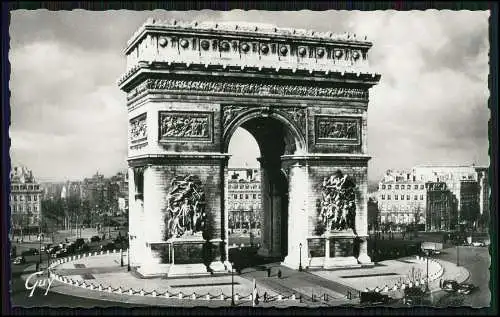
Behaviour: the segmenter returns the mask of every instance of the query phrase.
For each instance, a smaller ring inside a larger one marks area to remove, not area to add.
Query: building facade
[[[425,186],[426,188],[426,200],[427,202],[425,212],[426,216],[425,227],[426,231],[434,231],[449,230],[452,228],[452,224],[456,223],[456,213],[452,212],[455,210],[451,192],[447,189],[446,183],[442,182],[427,182]]]
[[[423,225],[426,221],[426,211],[427,199],[425,182],[416,180],[410,173],[388,171],[379,184],[379,190],[377,196],[377,200],[379,205],[380,219],[380,224],[394,224],[396,227],[405,224]]]
[[[256,229],[260,228],[262,221],[261,178],[259,169],[242,168],[228,168],[228,195],[227,199],[229,215],[229,229]]]
[[[10,179],[11,183],[10,205],[11,209],[11,224],[15,232],[25,231],[26,232],[33,231],[37,232],[40,228],[42,222],[41,203],[43,191],[30,170],[25,167],[14,166],[11,171]]]
[[[414,224],[425,225],[425,230],[455,230],[461,225],[466,225],[470,227],[476,227],[485,209],[489,212],[488,201],[488,186],[484,173],[484,169],[479,169],[474,166],[426,166],[415,166],[410,172],[398,172],[388,171],[379,184],[377,196],[381,217],[380,222],[398,225],[405,225]]]
[[[450,226],[454,228],[458,224],[476,228],[477,226],[482,207],[486,202],[487,199],[480,194],[488,190],[489,186],[487,182],[480,182],[481,176],[478,172],[478,168],[474,165],[421,165],[414,167],[412,171],[416,178],[424,181],[437,182],[445,182],[448,189],[451,193],[453,202],[451,207],[457,209],[452,212],[456,214],[455,219]]]

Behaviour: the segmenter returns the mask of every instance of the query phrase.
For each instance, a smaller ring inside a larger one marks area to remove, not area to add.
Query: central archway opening
[[[229,219],[228,223],[229,233],[228,238],[230,259],[235,248],[240,251],[247,247],[252,249],[262,258],[282,261],[287,254],[288,246],[288,225],[289,189],[288,176],[282,166],[282,156],[295,154],[300,147],[300,143],[290,124],[278,117],[268,116],[249,116],[248,120],[241,119],[232,132],[226,139],[228,145],[227,152],[232,156],[228,163],[226,206]],[[256,204],[247,204],[247,198]],[[258,200],[251,200],[256,196]]]

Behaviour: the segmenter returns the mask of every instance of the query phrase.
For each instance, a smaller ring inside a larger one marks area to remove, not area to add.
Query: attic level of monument
[[[373,72],[368,66],[368,51],[372,45],[370,42],[361,41],[348,34],[338,35],[331,33],[319,33],[271,27],[251,27],[245,24],[189,24],[159,23],[152,20],[144,24],[134,36],[126,49],[127,61],[127,70],[117,83],[126,91],[131,90],[141,73],[165,72],[171,74],[209,74],[215,76],[231,77],[238,76],[261,76],[271,81],[275,75],[281,79],[314,80],[328,80],[363,84],[369,87],[379,82],[380,75]]]

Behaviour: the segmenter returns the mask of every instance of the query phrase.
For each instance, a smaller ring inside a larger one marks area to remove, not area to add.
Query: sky
[[[368,153],[372,158],[369,163],[369,181],[377,181],[387,169],[407,169],[418,164],[464,164],[489,165],[487,128],[490,115],[488,107],[488,76],[489,70],[488,11],[348,11],[229,11],[213,11],[209,10],[177,12],[171,11],[74,11],[19,10],[11,12],[9,58],[11,65],[10,91],[11,121],[10,131],[12,165],[26,165],[40,181],[76,180],[91,176],[97,171],[109,176],[127,167],[127,114],[125,93],[119,90],[116,83],[125,70],[125,56],[123,51],[129,38],[150,16],[159,20],[206,21],[242,21],[273,24],[277,26],[326,31],[355,33],[358,37],[366,35],[373,45],[369,53],[369,62],[374,71],[382,75],[380,83],[371,89],[368,110]],[[231,166],[257,166],[255,158],[259,156],[257,144],[246,131],[239,129],[230,142]]]

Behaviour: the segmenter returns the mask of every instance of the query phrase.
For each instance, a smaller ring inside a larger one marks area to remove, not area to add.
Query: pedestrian
[[[278,272],[278,278],[282,279],[280,278],[282,278],[282,273],[280,269]]]
[[[269,266],[267,269],[267,277],[271,277],[271,269]]]
[[[443,281],[441,278],[439,284],[440,288],[442,288],[443,282]]]
[[[267,298],[268,298],[267,292],[266,292],[263,294],[263,298],[264,302],[267,302]]]

